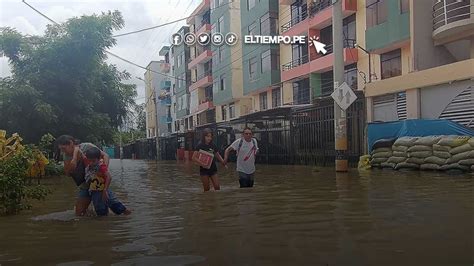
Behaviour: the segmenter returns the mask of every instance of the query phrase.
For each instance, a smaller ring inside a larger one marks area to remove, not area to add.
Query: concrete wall
[[[443,45],[435,46],[432,35],[433,33],[433,27],[432,6],[433,0],[417,0],[415,1],[410,1],[410,17],[411,23],[410,27],[411,35],[411,48],[413,61],[412,62],[412,68],[414,71],[418,71],[455,62],[455,59]]]

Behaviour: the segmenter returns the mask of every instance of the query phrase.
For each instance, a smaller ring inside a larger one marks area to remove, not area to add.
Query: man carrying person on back
[[[240,188],[249,187],[253,187],[254,182],[255,164],[255,159],[258,148],[256,139],[251,136],[253,136],[252,132],[250,128],[245,128],[243,132],[243,137],[233,142],[225,151],[224,162],[227,163],[230,151],[237,151],[237,170],[239,177]]]

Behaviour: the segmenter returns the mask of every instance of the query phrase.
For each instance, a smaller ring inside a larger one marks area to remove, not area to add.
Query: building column
[[[407,119],[417,119],[421,118],[421,108],[420,103],[421,103],[420,99],[421,97],[420,93],[420,89],[411,89],[406,91],[407,111]]]
[[[470,58],[473,59],[474,59],[474,38],[471,39],[470,54]],[[474,10],[474,5],[470,8],[473,8]],[[472,11],[473,13],[474,15],[474,11]]]
[[[373,105],[373,97],[367,97],[366,100],[366,105],[367,111],[366,109],[367,115],[366,119],[368,124],[374,121],[374,117],[373,110],[374,112]]]

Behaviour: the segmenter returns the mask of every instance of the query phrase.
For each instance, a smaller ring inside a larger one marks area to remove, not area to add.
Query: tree
[[[0,52],[8,57],[13,73],[11,77],[0,79],[0,120],[3,127],[10,132],[18,132],[29,142],[38,142],[41,136],[47,133],[55,135],[70,134],[80,139],[95,142],[112,142],[117,127],[121,125],[131,108],[135,106],[134,98],[136,94],[135,85],[126,84],[121,81],[130,79],[130,73],[120,72],[115,66],[106,63],[106,50],[115,45],[116,41],[112,36],[112,31],[123,28],[124,22],[120,12],[115,11],[97,15],[85,16],[70,19],[66,22],[58,25],[48,25],[44,36],[25,36],[10,28],[0,28]]]
[[[146,132],[146,118],[145,107],[145,103],[144,103],[137,105],[135,108],[135,112],[137,116],[137,130],[140,131]]]

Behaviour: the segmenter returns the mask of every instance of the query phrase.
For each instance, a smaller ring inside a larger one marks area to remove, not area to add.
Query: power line
[[[193,15],[186,17],[181,18],[173,21],[158,25],[142,29],[129,32],[115,35],[111,36],[115,38],[117,37],[120,37],[138,33],[146,31],[151,30],[162,27],[172,24],[189,19],[197,16],[200,14],[195,14],[197,15]],[[233,3],[233,1],[229,0],[229,2],[222,4],[221,5],[211,9],[212,10],[214,10],[226,5]]]

